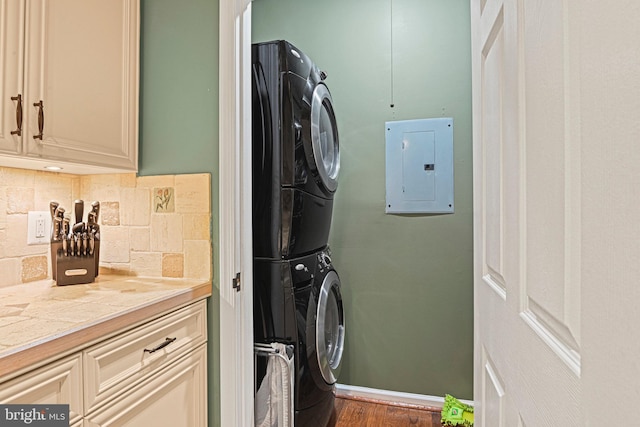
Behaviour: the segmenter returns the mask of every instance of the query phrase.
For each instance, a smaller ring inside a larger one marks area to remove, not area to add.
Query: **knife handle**
[[[68,236],[70,232],[70,222],[69,218],[63,218],[62,229],[62,231],[61,231],[63,234]]]
[[[51,242],[55,242],[59,241],[61,232],[62,223],[62,219],[59,217],[55,217],[53,220],[53,229],[51,238]]]
[[[94,201],[91,205],[91,212],[94,212],[95,214],[95,221],[97,224],[99,215],[100,209],[100,202],[98,201]]]
[[[76,223],[72,228],[72,233],[79,233],[79,234],[83,233],[86,229],[85,224],[81,222],[82,223]]]
[[[68,254],[71,256],[75,256],[76,244],[75,235],[71,234],[70,236],[69,234],[69,241]]]
[[[58,209],[59,205],[59,203],[55,201],[51,201],[50,204],[50,211],[52,221],[53,219],[56,215],[56,210]]]
[[[96,224],[97,222],[97,217],[96,213],[93,210],[88,213],[87,222],[87,227],[90,227],[92,224]]]
[[[82,237],[82,243],[81,254],[82,256],[86,256],[88,253],[88,236],[86,232],[83,232]]]
[[[88,255],[92,256],[94,255],[95,247],[95,236],[93,232],[89,233],[89,242]]]
[[[75,224],[82,222],[84,211],[84,201],[82,200],[75,200],[74,203]]]
[[[89,227],[89,232],[93,234],[95,239],[95,240],[99,241],[100,239],[100,226],[97,224],[90,224]]]

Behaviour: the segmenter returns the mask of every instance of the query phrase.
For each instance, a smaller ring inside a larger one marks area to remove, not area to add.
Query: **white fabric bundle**
[[[294,360],[293,356],[289,359],[286,349],[286,345],[279,343],[271,343],[270,346],[277,351],[268,355],[267,372],[256,394],[255,401],[255,427],[294,427],[294,406],[293,402],[294,374]]]

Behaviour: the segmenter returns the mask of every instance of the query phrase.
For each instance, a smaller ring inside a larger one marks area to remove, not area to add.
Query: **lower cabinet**
[[[77,422],[82,422],[83,407],[82,386],[82,374],[81,353],[62,359],[40,368],[22,375],[10,381],[0,384],[0,403],[7,404],[69,404],[70,410],[69,416],[70,424]]]
[[[204,345],[198,349],[162,371],[137,386],[121,398],[106,405],[104,409],[85,418],[85,427],[122,426],[134,427],[143,426],[166,427],[175,427],[182,426],[187,427],[206,426],[207,422],[206,393],[206,350]]]
[[[0,384],[0,404],[70,404],[69,422],[71,427],[125,426],[184,427],[198,427],[207,425],[207,399],[206,304],[204,300],[150,321],[136,328],[127,330],[93,346],[79,349],[73,354]]]

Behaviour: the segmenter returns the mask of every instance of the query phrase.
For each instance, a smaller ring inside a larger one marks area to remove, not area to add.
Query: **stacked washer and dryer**
[[[252,45],[253,105],[253,213],[254,297],[254,338],[256,343],[281,343],[293,346],[295,366],[294,391],[295,423],[297,427],[325,427],[333,413],[334,389],[344,344],[344,320],[339,277],[332,264],[328,242],[340,163],[338,134],[331,96],[325,82],[326,75],[301,51],[286,41],[274,41]],[[265,364],[257,364],[256,380],[259,385],[266,372]]]

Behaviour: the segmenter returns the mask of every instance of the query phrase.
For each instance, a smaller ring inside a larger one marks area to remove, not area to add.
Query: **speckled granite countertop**
[[[53,280],[47,280],[0,288],[0,382],[32,368],[96,342],[128,327],[134,326],[159,315],[211,295],[211,282],[191,279],[144,278],[129,276],[99,275],[95,283],[81,285],[57,286]]]

